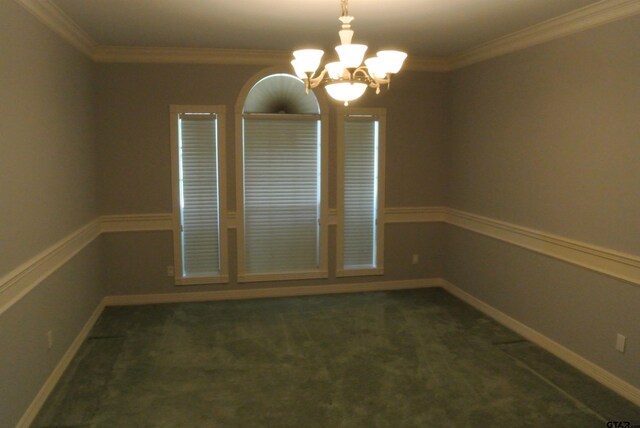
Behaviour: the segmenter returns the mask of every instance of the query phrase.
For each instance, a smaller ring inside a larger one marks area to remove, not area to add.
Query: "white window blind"
[[[366,119],[361,117],[351,121],[347,116],[344,121],[343,154],[344,188],[343,199],[344,214],[343,233],[343,264],[345,269],[364,269],[376,267],[377,229],[378,187],[378,121],[373,118]]]
[[[188,277],[200,277],[215,276],[220,273],[220,250],[217,139],[217,115],[197,113],[193,114],[183,113],[179,115],[179,179],[182,257],[182,275]]]
[[[285,117],[257,118],[245,115],[243,148],[244,166],[244,244],[245,270],[246,274],[279,273],[313,271],[319,269],[320,167],[320,122],[316,117],[291,119]]]

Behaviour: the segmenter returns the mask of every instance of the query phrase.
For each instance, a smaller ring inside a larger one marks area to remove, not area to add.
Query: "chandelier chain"
[[[349,16],[348,7],[348,0],[341,0],[341,4],[342,16]]]

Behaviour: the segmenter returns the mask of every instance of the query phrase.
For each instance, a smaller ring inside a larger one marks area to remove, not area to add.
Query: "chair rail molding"
[[[428,207],[391,207],[385,209],[385,224],[440,222],[458,227],[536,252],[636,285],[640,286],[640,257],[556,235],[455,209],[436,206]],[[0,314],[16,302],[100,235],[106,233],[163,232],[172,231],[172,213],[153,213],[151,214],[129,214],[105,215],[100,217],[67,236],[0,278]],[[328,218],[329,224],[335,226],[338,213],[334,209],[330,209]],[[228,213],[228,228],[235,228],[236,213],[232,211]]]
[[[640,286],[640,257],[556,235],[520,226],[454,209],[448,209],[446,223],[477,233],[567,262],[600,273]]]
[[[172,213],[158,213],[156,214],[133,214],[105,215],[100,218],[100,227],[101,233],[133,232],[156,231],[173,231],[172,217]]]
[[[96,219],[65,237],[0,278],[0,315],[28,293],[50,275],[62,266],[97,238],[100,233],[100,220]]]
[[[385,224],[418,223],[442,222],[531,250],[569,263],[640,286],[640,257],[572,239],[459,210],[440,206],[424,206],[422,207],[386,207],[385,212]],[[137,214],[110,216],[104,216],[100,218],[101,233],[120,232],[166,231],[171,230],[171,214]],[[328,221],[330,225],[335,225],[339,214],[336,209],[329,209]],[[228,228],[236,228],[236,212],[228,211]]]
[[[436,206],[434,207],[389,207],[385,209],[385,223],[411,223],[434,222],[443,222],[446,220],[447,208]]]

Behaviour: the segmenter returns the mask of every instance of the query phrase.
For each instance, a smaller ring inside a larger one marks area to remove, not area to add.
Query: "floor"
[[[438,288],[418,290],[310,297],[119,307],[107,307],[37,418],[32,427],[554,427],[606,427],[611,420],[640,424],[640,409]]]

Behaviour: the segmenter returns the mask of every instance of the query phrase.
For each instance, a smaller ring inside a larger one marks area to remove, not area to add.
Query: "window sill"
[[[384,275],[384,268],[367,268],[365,269],[338,269],[336,272],[336,277],[348,277],[363,276]]]
[[[314,279],[324,279],[328,278],[328,271],[311,271],[309,272],[300,272],[280,273],[258,274],[238,274],[238,283],[256,282],[275,281],[293,280]]]
[[[202,277],[175,277],[175,286],[201,285],[227,283],[228,283],[229,279],[227,275],[220,275],[222,276]]]

